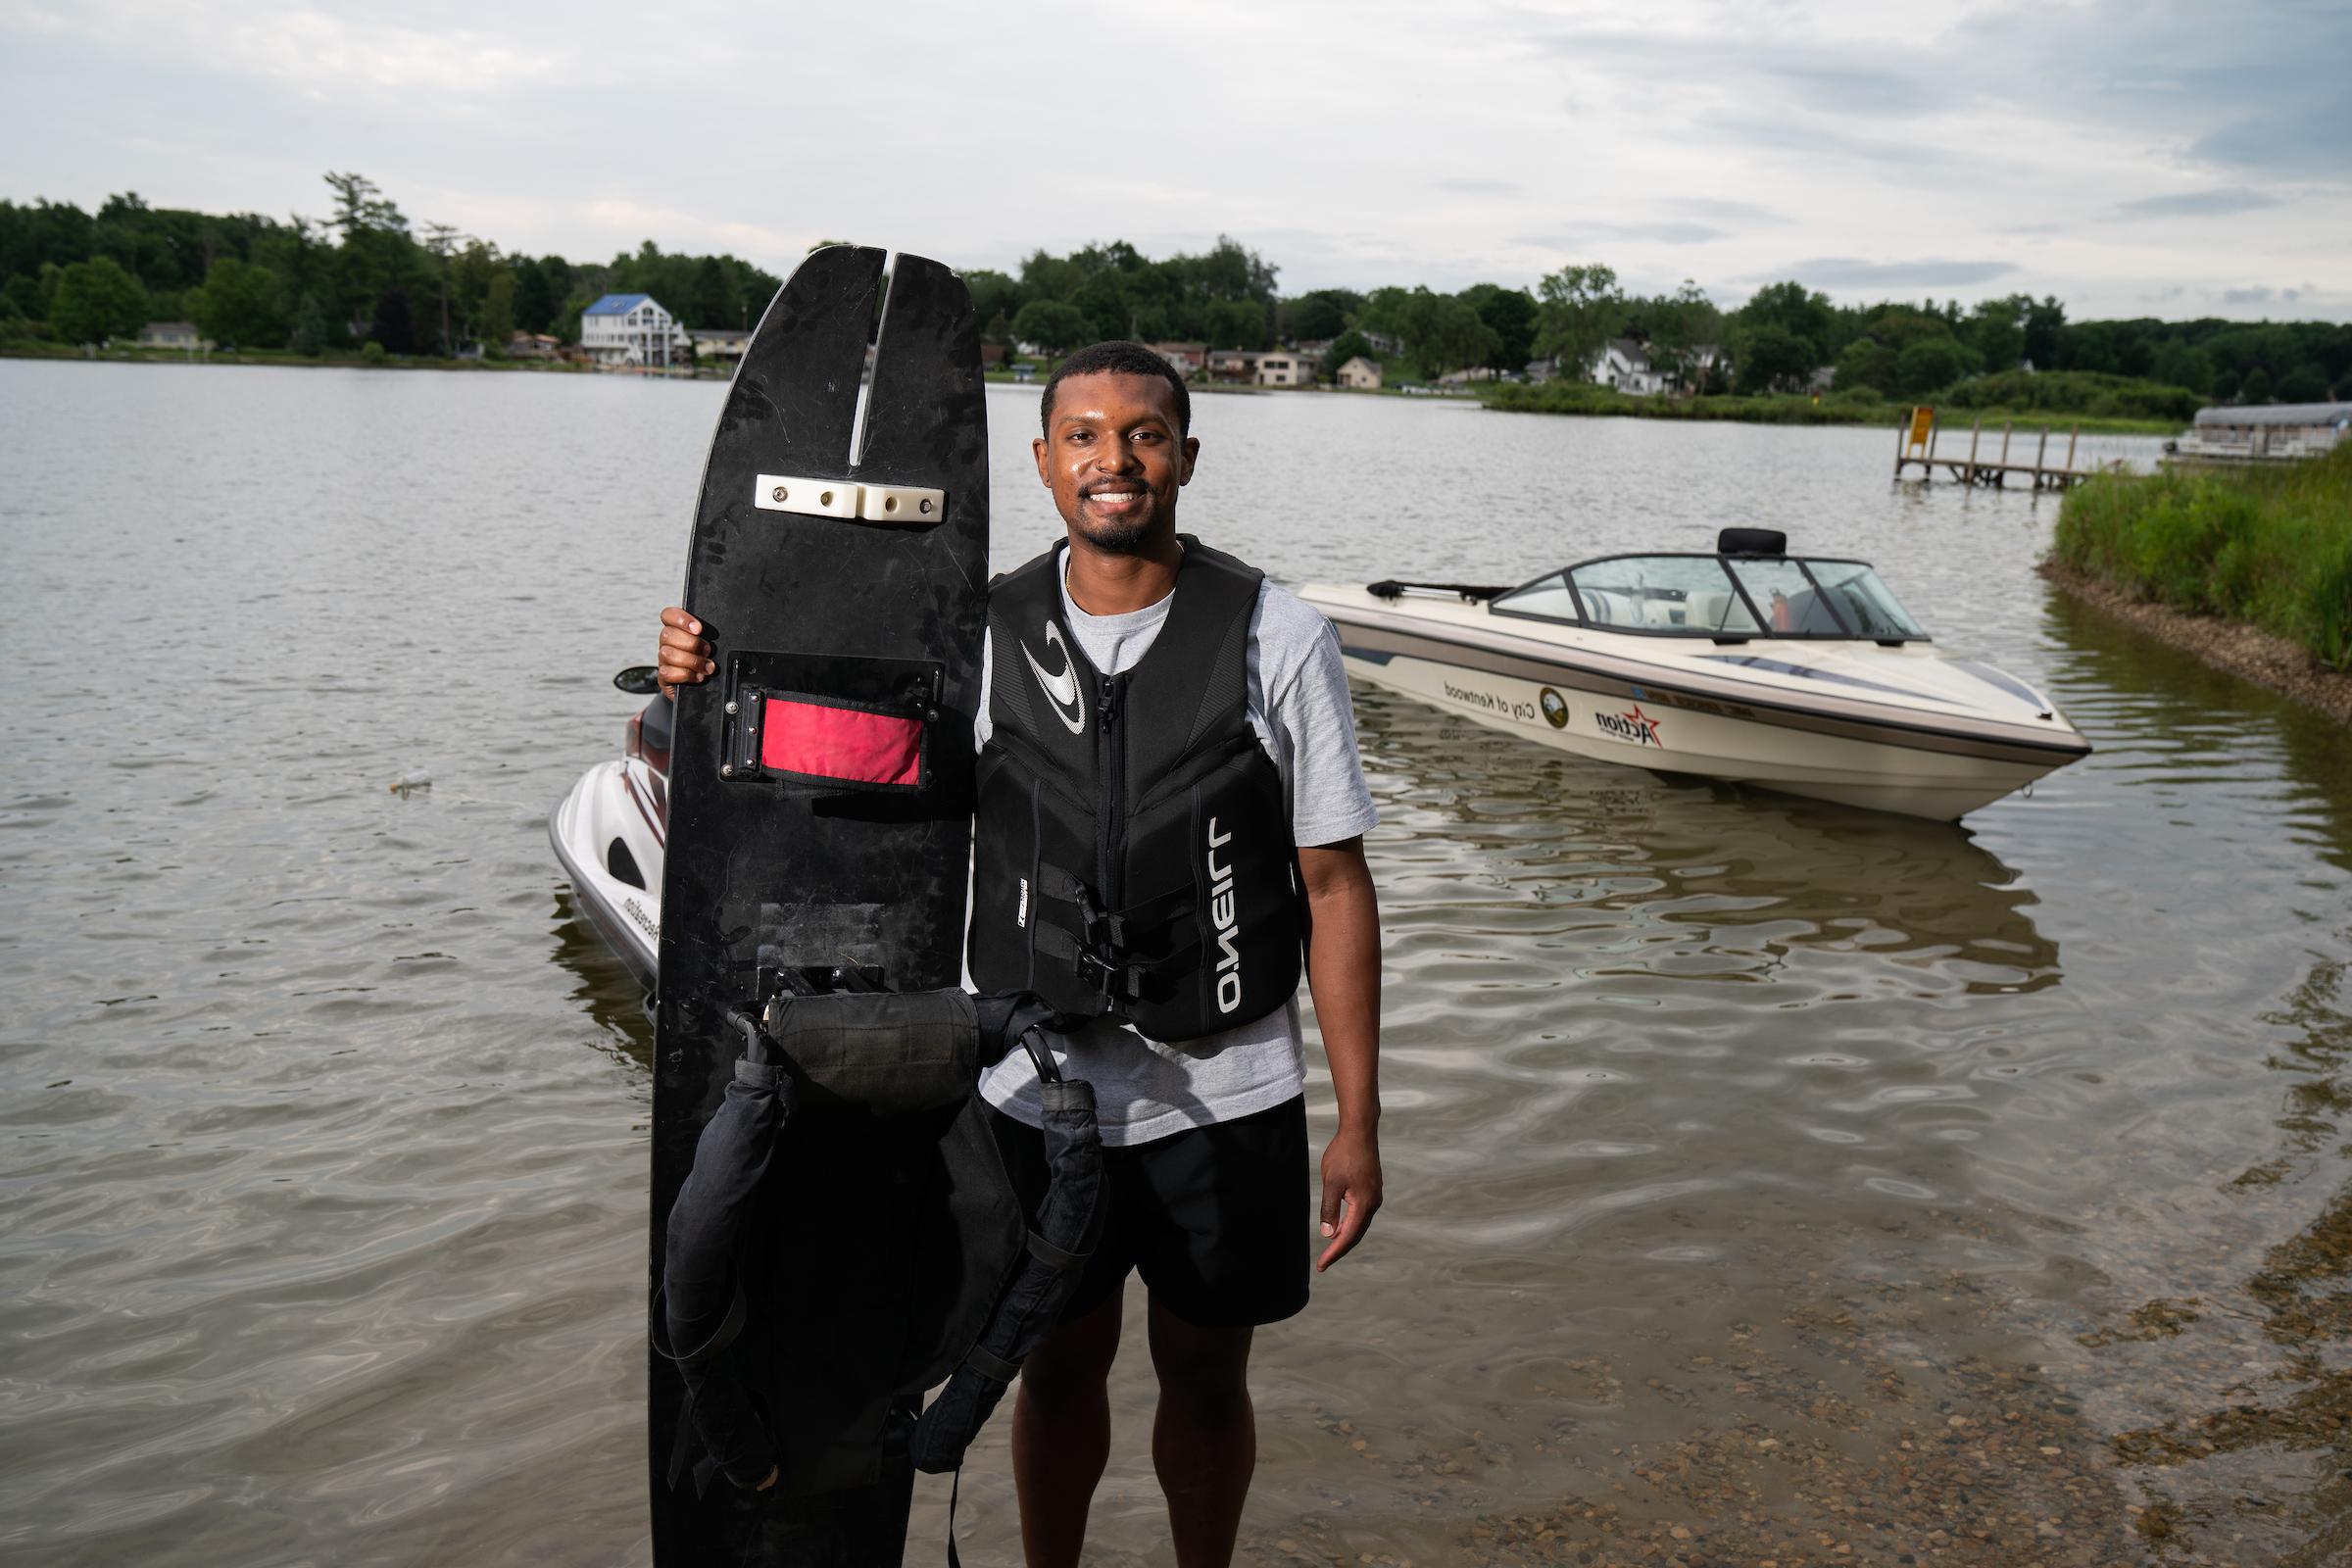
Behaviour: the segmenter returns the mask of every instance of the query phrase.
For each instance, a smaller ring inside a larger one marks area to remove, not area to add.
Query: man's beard
[[[1146,516],[1135,521],[1124,523],[1105,523],[1089,520],[1080,522],[1080,531],[1093,547],[1105,554],[1117,556],[1142,555],[1152,537],[1157,520],[1155,516]]]

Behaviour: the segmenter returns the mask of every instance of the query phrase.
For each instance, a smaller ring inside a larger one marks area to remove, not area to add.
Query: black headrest
[[[1757,528],[1729,527],[1721,530],[1718,539],[1718,553],[1722,555],[1782,557],[1787,555],[1787,535],[1783,531]]]

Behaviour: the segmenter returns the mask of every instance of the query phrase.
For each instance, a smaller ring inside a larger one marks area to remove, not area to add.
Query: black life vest
[[[1281,775],[1249,723],[1247,647],[1263,573],[1183,535],[1184,557],[1166,620],[1144,658],[1124,675],[1102,676],[1084,656],[1063,615],[1058,547],[991,584],[991,734],[978,760],[969,971],[983,991],[1030,991],[1063,1013],[1113,1016],[1157,1041],[1187,1041],[1256,1020],[1288,1003],[1300,980],[1303,922]]]

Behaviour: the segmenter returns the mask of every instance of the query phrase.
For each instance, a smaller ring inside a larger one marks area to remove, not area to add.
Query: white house
[[[1290,387],[1312,386],[1315,379],[1315,361],[1304,355],[1282,350],[1261,352],[1252,357],[1255,385],[1270,387]]]
[[[674,317],[648,294],[610,294],[598,300],[582,313],[581,348],[602,367],[666,367],[687,357],[687,341]]]
[[[707,327],[691,329],[690,334],[697,356],[716,360],[740,361],[745,353],[752,335],[750,329],[740,328]]]
[[[1336,380],[1342,388],[1351,390],[1376,391],[1382,387],[1382,370],[1380,366],[1361,356],[1353,356],[1339,367],[1336,373]]]
[[[1628,338],[1612,338],[1593,360],[1588,379],[1631,395],[1654,395],[1678,389],[1678,373],[1671,364],[1653,363],[1643,342]],[[1686,358],[1686,369],[1694,374],[1710,370],[1720,362],[1720,347],[1709,344],[1692,346]]]
[[[1608,341],[1592,364],[1589,378],[1595,383],[1632,395],[1653,395],[1667,389],[1667,378],[1664,372],[1651,365],[1643,344],[1630,338],[1616,338]]]

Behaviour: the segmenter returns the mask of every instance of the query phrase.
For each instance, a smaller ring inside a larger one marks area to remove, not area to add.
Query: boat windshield
[[[1717,560],[1708,556],[1622,557],[1584,565],[1535,581],[1492,601],[1494,612],[1618,629],[1712,636],[1758,636],[1760,628]]]
[[[1659,555],[1607,558],[1567,568],[1497,596],[1490,604],[1494,612],[1643,634],[1735,638],[1765,637],[1924,640],[1927,635],[1866,563],[1789,558]]]

